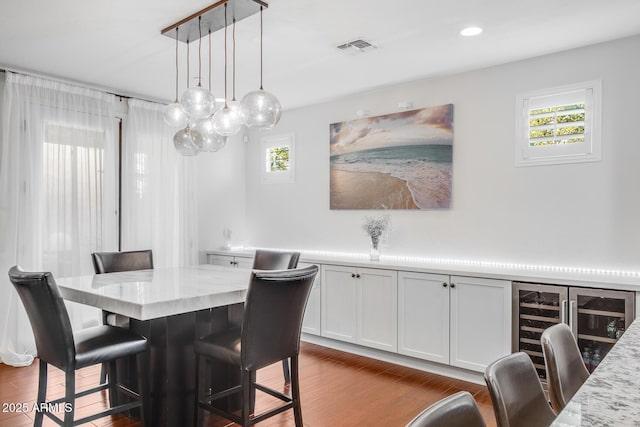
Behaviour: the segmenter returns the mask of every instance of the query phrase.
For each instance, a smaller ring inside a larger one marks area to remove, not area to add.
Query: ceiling
[[[532,2],[509,0],[314,0],[267,0],[269,7],[264,13],[264,88],[277,96],[285,109],[322,102],[341,96],[398,82],[461,72],[628,36],[640,33],[640,0],[539,0]],[[159,34],[162,29],[215,2],[211,0],[60,0],[44,2],[40,0],[21,0],[3,4],[0,16],[0,67],[83,83],[119,94],[169,102],[175,98],[175,41]],[[259,86],[259,16],[254,15],[237,23],[237,98]],[[223,33],[219,31],[213,35],[213,93],[223,98]],[[362,53],[339,51],[337,45],[359,38],[369,41],[378,47]],[[186,87],[186,47],[181,42],[179,54],[180,94]],[[193,85],[198,68],[197,43],[192,43],[190,72]],[[485,31],[477,37],[462,37],[459,30],[471,25],[481,26]],[[208,45],[206,37],[203,41],[203,86],[207,86]]]

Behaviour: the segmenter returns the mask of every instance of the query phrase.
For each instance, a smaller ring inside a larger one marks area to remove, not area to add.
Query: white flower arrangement
[[[390,219],[389,214],[385,214],[374,217],[370,216],[365,216],[365,223],[363,224],[363,228],[371,238],[373,249],[377,250],[380,238],[385,231],[389,225]]]

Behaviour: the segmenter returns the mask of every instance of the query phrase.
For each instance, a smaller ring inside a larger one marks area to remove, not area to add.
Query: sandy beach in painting
[[[406,182],[388,174],[373,172],[349,172],[331,169],[331,198],[330,203],[331,209],[380,209],[383,205],[390,209],[418,209],[414,202]],[[373,192],[366,190],[372,188],[377,190]]]

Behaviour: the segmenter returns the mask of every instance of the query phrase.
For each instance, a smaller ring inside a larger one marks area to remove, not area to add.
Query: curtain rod
[[[165,105],[171,102],[170,101],[157,99],[154,99],[133,94],[123,94],[117,93],[112,89],[95,85],[87,84],[87,83],[70,80],[48,75],[9,67],[0,65],[0,73],[10,72],[29,76],[47,79],[61,83],[73,85],[88,89],[100,91],[124,99],[131,99],[129,98]]]

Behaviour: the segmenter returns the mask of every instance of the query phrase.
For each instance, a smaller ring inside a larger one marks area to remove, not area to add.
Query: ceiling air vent
[[[362,53],[370,49],[374,49],[377,47],[366,40],[360,39],[355,40],[338,45],[337,48],[341,50],[346,51]]]

